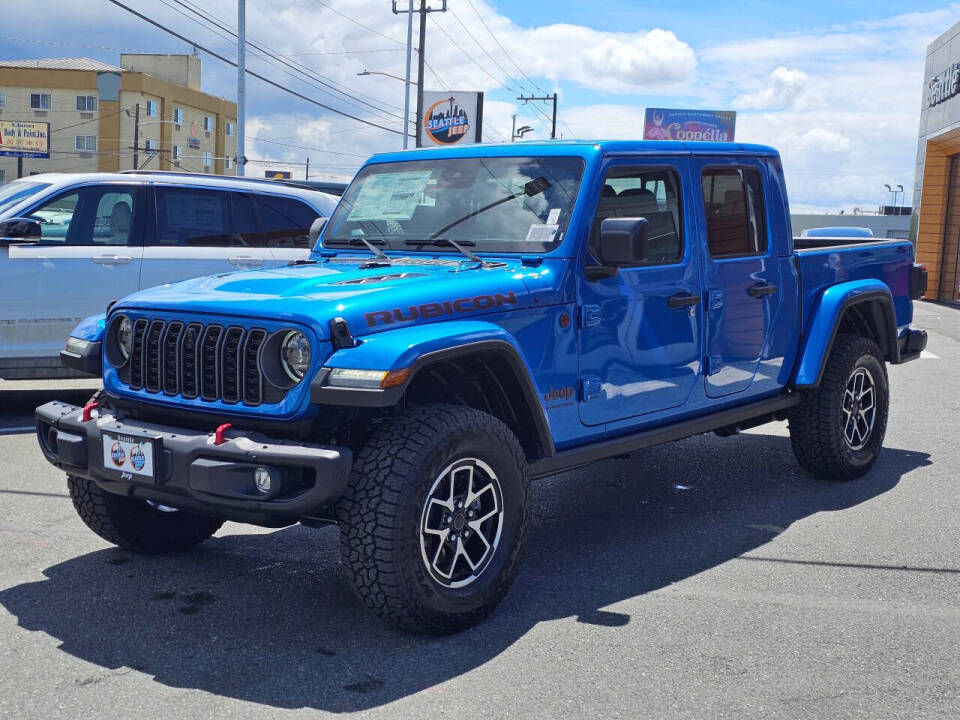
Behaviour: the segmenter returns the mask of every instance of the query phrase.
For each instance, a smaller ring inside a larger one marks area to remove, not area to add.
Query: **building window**
[[[30,100],[30,108],[36,110],[48,110],[51,106],[51,98],[50,94],[42,93],[31,93]]]
[[[84,112],[92,112],[98,110],[98,98],[95,96],[76,96],[76,110]]]
[[[182,157],[182,150],[180,145],[172,145],[172,161],[176,162],[180,161]]]
[[[233,158],[229,156],[225,158],[225,169],[229,170],[233,168]]]
[[[5,107],[6,105],[6,93],[4,92],[0,92],[0,108]]]
[[[157,141],[149,139],[145,141],[145,149],[149,151],[153,151],[157,149]]]
[[[209,132],[213,130],[213,124],[211,116],[204,116],[203,121],[203,127],[204,131]]]
[[[157,103],[154,101],[146,101],[146,115],[150,117],[156,117],[157,113]]]
[[[227,122],[226,125],[226,135],[229,136],[233,136],[235,133],[235,127],[233,123],[231,122]]]
[[[212,165],[212,153],[208,151],[204,151],[202,154],[202,161],[204,169],[209,169]]]
[[[75,146],[76,150],[88,152],[97,151],[97,136],[93,135],[77,135],[75,138]]]
[[[177,125],[182,125],[183,121],[183,112],[182,108],[174,108],[173,113],[173,122]]]

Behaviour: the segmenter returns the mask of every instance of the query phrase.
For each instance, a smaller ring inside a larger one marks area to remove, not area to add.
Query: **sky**
[[[800,2],[741,0],[734,2],[583,0],[447,0],[448,12],[431,14],[427,24],[425,89],[484,90],[484,137],[494,142],[509,139],[512,115],[535,130],[526,139],[549,137],[548,106],[518,103],[519,95],[559,93],[559,133],[568,138],[641,138],[645,106],[737,110],[736,140],[769,144],[781,151],[793,211],[849,212],[856,207],[872,210],[891,199],[883,184],[902,184],[912,198],[924,59],[927,44],[960,19],[960,4],[914,0],[910,3],[807,0]],[[247,83],[247,157],[272,163],[248,165],[248,174],[260,174],[265,167],[291,170],[301,178],[309,156],[312,178],[349,178],[367,155],[400,147],[404,83],[383,75],[357,76],[364,70],[404,75],[406,15],[393,15],[390,0],[247,0],[247,40],[253,40],[320,77],[312,80],[249,49],[247,67],[320,102],[394,130],[385,131],[330,112],[249,77]],[[5,7],[0,59],[83,56],[118,64],[120,51],[189,52],[194,48],[141,21],[106,0],[37,0]],[[216,52],[235,59],[236,43],[224,30],[213,30],[190,10],[195,6],[231,29],[236,25],[237,0],[123,0],[126,4]],[[203,52],[203,90],[232,99],[236,97],[236,70]]]

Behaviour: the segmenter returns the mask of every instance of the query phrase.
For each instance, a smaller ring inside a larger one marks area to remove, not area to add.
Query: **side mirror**
[[[603,265],[617,267],[637,265],[646,262],[648,255],[649,225],[646,218],[606,218],[601,222],[600,236],[599,259]]]
[[[17,217],[0,220],[0,242],[35,242],[39,240],[42,234],[42,230],[41,223],[36,219],[21,217]]]
[[[320,235],[328,220],[328,217],[317,217],[313,222],[309,230],[309,240],[311,249],[315,247]]]

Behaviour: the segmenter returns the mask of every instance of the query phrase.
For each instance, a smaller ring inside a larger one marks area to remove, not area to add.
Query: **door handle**
[[[776,285],[764,282],[760,282],[751,286],[748,290],[749,295],[753,297],[763,297],[774,293],[777,289]]]
[[[235,256],[228,258],[229,262],[234,265],[240,267],[257,267],[263,264],[263,260],[262,258],[247,256]]]
[[[134,259],[130,256],[108,255],[102,255],[98,256],[94,256],[91,258],[94,263],[102,265],[120,265],[129,264]]]
[[[685,292],[681,292],[670,296],[667,300],[668,306],[674,309],[682,309],[694,306],[700,303],[701,299],[699,295]]]

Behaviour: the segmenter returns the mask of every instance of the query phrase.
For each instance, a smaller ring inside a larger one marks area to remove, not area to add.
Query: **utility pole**
[[[309,180],[309,174],[310,160],[308,156],[306,159],[305,176],[305,180]]]
[[[140,110],[139,103],[137,103],[135,109],[135,120],[133,142],[134,147],[133,162],[133,168],[138,170],[139,130],[139,118]]]
[[[513,113],[512,119],[511,142],[515,142],[516,136],[516,121],[517,115]]]
[[[418,56],[418,78],[416,120],[416,146],[420,147],[420,131],[423,114],[423,103],[425,56],[426,24],[427,14],[434,12],[447,12],[447,0],[441,0],[442,4],[441,8],[432,8],[427,5],[427,0],[420,0],[420,6],[418,12],[420,16]],[[408,10],[397,10],[397,0],[393,0],[393,12],[397,14],[407,12],[414,13],[412,0],[410,1]],[[411,35],[412,27],[408,25]]]
[[[237,55],[237,176],[244,176],[245,172],[245,46],[245,0],[238,0]]]
[[[556,139],[557,108],[557,93],[555,92],[550,96],[536,97],[534,96],[526,97],[522,95],[517,100],[526,104],[531,101],[535,101],[552,102],[552,109],[553,107],[552,118],[551,139]]]

